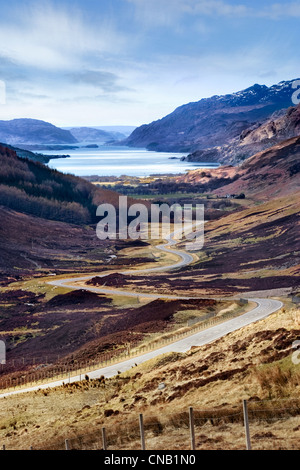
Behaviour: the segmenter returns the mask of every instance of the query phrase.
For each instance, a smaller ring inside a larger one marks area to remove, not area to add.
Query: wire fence
[[[106,427],[99,425],[91,432],[75,435],[70,430],[70,435],[63,438],[59,437],[55,443],[39,445],[32,442],[24,448],[35,450],[105,450],[109,451],[142,450],[162,451],[167,450],[192,450],[300,450],[300,399],[276,400],[242,401],[240,406],[224,407],[202,410],[191,407],[184,411],[171,414],[166,413],[130,415],[114,421]],[[9,449],[4,445],[3,450]]]

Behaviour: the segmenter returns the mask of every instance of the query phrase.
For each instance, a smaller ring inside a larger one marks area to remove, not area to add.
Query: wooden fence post
[[[191,450],[195,450],[195,436],[194,419],[194,414],[193,409],[191,406],[189,409],[189,422],[190,432],[191,446]]]
[[[107,443],[106,434],[106,430],[103,426],[102,431],[102,444],[103,450],[107,450]]]
[[[145,450],[145,440],[144,431],[143,416],[141,413],[139,416],[140,435],[141,437],[141,450]]]
[[[243,408],[244,422],[245,430],[246,444],[246,448],[247,450],[251,450],[251,444],[250,433],[249,424],[248,411],[247,400],[243,400]]]
[[[67,438],[65,441],[65,450],[70,450],[69,446],[69,442]]]

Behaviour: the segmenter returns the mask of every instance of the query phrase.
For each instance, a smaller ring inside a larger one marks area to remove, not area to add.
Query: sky
[[[300,1],[251,0],[247,2],[240,0],[12,0],[0,3],[0,120],[23,118],[41,119],[62,127],[75,126],[106,126],[119,125],[138,126],[162,118],[181,105],[215,95],[221,95],[238,91],[258,83],[270,86],[283,80],[291,80],[299,77],[299,47]]]

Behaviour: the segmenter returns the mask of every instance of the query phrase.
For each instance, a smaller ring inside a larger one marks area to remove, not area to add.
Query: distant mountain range
[[[122,140],[125,139],[133,128],[124,126],[124,133],[118,131],[123,127],[109,127],[105,130],[97,128],[86,127],[60,128],[50,123],[41,120],[29,119],[16,119],[8,121],[0,121],[0,142],[14,146],[20,146],[27,149],[32,150],[38,149],[51,150],[53,145],[60,145],[67,149],[70,145],[73,146],[81,142],[87,142],[96,144]]]
[[[76,139],[79,142],[86,142],[103,143],[111,141],[121,140],[127,137],[125,135],[119,132],[111,132],[105,131],[101,129],[97,129],[88,127],[77,127],[75,128],[71,128],[69,131]]]
[[[91,126],[63,127],[63,129],[68,130],[72,132],[75,130],[75,132],[79,129],[91,130],[92,134],[95,130],[99,130],[108,133],[110,139],[114,136],[115,136],[117,140],[126,138],[135,130],[136,126],[129,126],[123,125],[117,126]]]
[[[0,141],[11,145],[28,144],[54,144],[58,143],[63,144],[72,144],[77,143],[76,138],[69,132],[71,131],[61,129],[47,122],[33,119],[16,119],[9,121],[0,121]]]
[[[122,134],[126,136],[127,137],[135,130],[137,126],[119,125],[121,126],[115,125],[111,125],[113,126],[91,126],[96,129],[100,129],[109,132],[117,132]]]
[[[246,135],[249,129],[253,129],[264,123],[273,116],[273,118],[280,117],[285,110],[293,105],[292,96],[295,91],[292,87],[293,81],[284,81],[270,87],[256,84],[251,87],[236,93],[220,96],[215,96],[181,106],[167,116],[150,124],[139,127],[124,141],[125,145],[136,147],[145,147],[150,150],[173,152],[193,152],[201,150],[213,149],[227,145],[242,135]],[[214,156],[212,161],[217,161]],[[203,155],[199,154],[202,160]],[[209,158],[209,154],[204,156]]]
[[[300,108],[293,106],[292,97],[295,92],[293,86],[294,80],[281,82],[270,87],[256,84],[242,91],[222,96],[214,96],[181,106],[172,113],[159,120],[137,128],[128,136],[132,127],[128,126],[84,127],[60,128],[44,121],[32,119],[16,119],[9,121],[0,121],[0,142],[26,150],[58,150],[72,148],[84,143],[91,145],[119,142],[118,144],[158,151],[189,153],[186,161],[239,165],[247,158],[283,140],[299,135],[300,131]]]

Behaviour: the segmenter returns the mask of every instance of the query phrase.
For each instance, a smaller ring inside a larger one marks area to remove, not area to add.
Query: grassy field
[[[86,380],[79,383],[3,399],[0,408],[0,443],[14,449],[29,448],[52,449],[63,448],[66,437],[73,448],[101,448],[101,427],[107,427],[109,449],[139,449],[138,414],[143,413],[145,418],[147,447],[153,449],[189,449],[188,407],[193,406],[195,411],[197,449],[242,449],[245,445],[241,404],[243,399],[248,399],[251,412],[251,433],[254,447],[258,449],[300,448],[298,436],[300,431],[300,370],[291,358],[293,342],[300,338],[300,315],[287,296],[283,297],[284,309],[266,319],[203,347],[192,348],[187,354],[174,353],[154,359],[112,379]],[[105,297],[72,292],[68,289],[51,286],[46,282],[53,277],[28,277],[2,288],[0,311],[3,332],[14,341],[10,354],[20,357],[33,351],[42,357],[49,351],[59,351],[65,360],[71,362],[101,357],[104,351],[120,351],[128,342],[129,336],[144,346],[179,329],[188,330],[192,321],[203,321],[209,315],[222,317],[225,313],[241,314],[241,307],[229,298],[234,294],[244,296],[250,291],[272,289],[276,298],[282,295],[281,285],[290,286],[299,276],[297,261],[299,199],[295,196],[248,207],[249,201],[242,201],[240,210],[224,213],[219,211],[206,223],[205,246],[192,266],[173,274],[128,277],[120,289],[202,296],[207,304],[159,300],[152,302],[144,298],[130,298],[119,295]],[[156,240],[145,246],[120,245],[113,260],[98,266],[93,264],[98,259],[96,250],[90,257],[86,251],[82,255],[86,273],[93,276],[105,271],[115,275],[127,270],[169,265],[178,260],[176,256],[159,252],[155,247],[162,241]],[[61,264],[68,268],[55,278],[81,277],[79,260],[73,262],[59,252]]]
[[[115,378],[103,380],[87,380],[80,383],[2,399],[0,413],[0,442],[8,448],[25,449],[31,446],[38,449],[58,449],[63,447],[66,437],[73,448],[86,449],[101,448],[101,427],[106,426],[109,449],[139,449],[138,414],[144,413],[147,449],[170,449],[180,450],[189,449],[188,407],[193,406],[196,419],[196,444],[198,449],[245,449],[245,443],[241,403],[243,399],[249,399],[250,430],[254,449],[299,449],[300,411],[300,370],[298,365],[293,364],[291,357],[291,344],[300,334],[300,313],[288,301],[282,310],[264,320],[233,333],[209,345],[195,348],[184,354],[173,353],[154,359]],[[159,383],[164,383],[165,388],[159,389]]]

